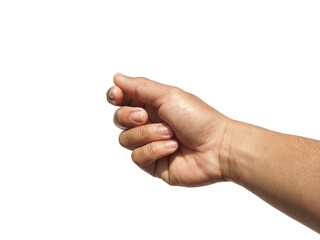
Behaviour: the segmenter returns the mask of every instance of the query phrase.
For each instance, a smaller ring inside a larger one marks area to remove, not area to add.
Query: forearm
[[[225,141],[228,142],[225,152],[225,175],[232,181],[241,185],[254,193],[278,209],[297,220],[315,230],[320,232],[320,142],[315,140],[275,132],[251,125],[232,120]]]

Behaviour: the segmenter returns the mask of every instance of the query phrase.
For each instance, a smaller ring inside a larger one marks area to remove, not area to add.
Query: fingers
[[[160,141],[152,142],[141,147],[135,149],[132,153],[132,159],[139,167],[144,168],[148,167],[152,164],[157,160],[169,155],[173,153],[177,150],[178,146],[178,144],[176,140],[168,140],[164,141]]]
[[[135,107],[125,107],[127,106],[117,109],[114,115],[114,124],[118,127],[122,129],[125,129],[134,127],[142,125],[146,123],[148,119],[148,115],[146,111],[142,108]]]
[[[131,150],[142,146],[151,142],[171,139],[174,134],[170,127],[164,124],[160,123],[155,123],[157,124],[149,124],[133,128],[122,132],[119,136],[119,141],[122,146]]]
[[[128,77],[119,73],[114,76],[114,83],[127,94],[135,98],[144,103],[149,104],[157,108],[162,104],[166,95],[170,89],[170,87],[145,78],[138,78]]]

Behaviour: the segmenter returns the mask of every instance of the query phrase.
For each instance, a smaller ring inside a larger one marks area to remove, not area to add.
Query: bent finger
[[[122,129],[126,129],[142,125],[146,123],[148,119],[148,115],[144,108],[136,107],[129,107],[125,106],[116,110],[113,120],[115,125],[120,128]]]
[[[106,94],[107,99],[110,104],[117,106],[125,106],[140,107],[144,107],[145,105],[146,104],[140,101],[136,98],[135,97],[131,97],[130,95],[125,93],[117,86],[111,86],[113,87],[109,88]]]
[[[120,106],[129,105],[130,101],[130,97],[128,94],[124,94],[124,92],[117,86],[113,86],[109,88],[106,94],[107,99],[109,103],[116,106]]]
[[[153,124],[149,124],[136,127],[133,128],[122,132],[119,136],[119,143],[124,147],[131,150],[142,146],[151,142],[170,139],[173,135],[173,132],[169,126],[165,124],[161,123],[155,123]]]
[[[177,150],[178,146],[178,142],[175,140],[171,140],[152,142],[134,150],[132,153],[132,160],[141,168],[145,168],[152,164],[158,159],[162,158],[173,153]]]

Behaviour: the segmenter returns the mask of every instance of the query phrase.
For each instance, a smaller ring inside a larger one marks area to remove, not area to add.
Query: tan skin
[[[115,124],[124,130],[119,137],[119,142],[123,147],[133,150],[132,159],[138,166],[150,174],[163,180],[171,185],[186,186],[201,186],[223,181],[232,181],[243,186],[283,212],[320,233],[320,141],[279,133],[248,124],[232,120],[223,115],[195,96],[178,88],[158,83],[145,78],[132,78],[117,73],[114,77],[115,85],[108,90],[107,98],[110,103],[121,107],[115,112],[114,119]]]

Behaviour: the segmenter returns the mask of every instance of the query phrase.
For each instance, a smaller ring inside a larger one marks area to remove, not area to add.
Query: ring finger
[[[148,167],[152,164],[157,160],[169,155],[173,153],[177,150],[178,146],[178,144],[176,140],[171,139],[169,140],[152,142],[134,150],[132,153],[132,159],[139,167],[144,168]]]

